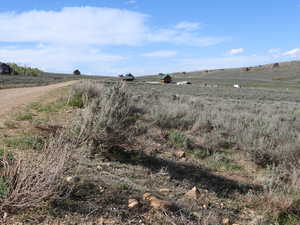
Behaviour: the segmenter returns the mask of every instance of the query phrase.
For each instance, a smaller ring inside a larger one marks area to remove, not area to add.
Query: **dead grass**
[[[44,148],[42,152],[29,158],[25,156],[19,161],[12,165],[5,163],[7,165],[4,169],[4,175],[2,176],[9,190],[3,199],[0,200],[1,212],[7,212],[11,213],[26,209],[26,208],[39,207],[42,202],[55,194],[60,184],[60,179],[64,171],[65,167],[64,167],[70,153],[67,143],[63,139],[62,137],[57,137],[50,140],[48,145]]]

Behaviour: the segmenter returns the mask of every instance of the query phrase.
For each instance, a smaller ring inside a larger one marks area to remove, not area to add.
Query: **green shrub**
[[[300,224],[300,216],[298,215],[290,214],[286,214],[288,215],[282,215],[278,218],[278,222],[281,224],[288,225],[293,225]]]
[[[220,153],[215,153],[217,154],[214,154],[208,164],[209,168],[219,171],[234,171],[238,170],[238,171],[242,169],[243,167],[243,166],[236,163],[231,159],[225,155]]]
[[[209,156],[211,156],[212,153],[209,150],[205,149],[196,149],[190,150],[190,148],[187,152],[190,156],[195,158],[198,159],[203,159]]]
[[[4,177],[0,176],[0,198],[3,197],[4,197],[8,194],[9,190],[9,188],[6,182],[5,181]]]
[[[13,69],[13,73],[16,75],[21,75],[34,76],[38,76],[42,74],[44,72],[40,70],[36,68],[35,68],[20,66],[16,64],[12,63],[9,63],[10,67]]]
[[[4,144],[5,143],[7,147],[23,149],[23,150],[30,149],[40,150],[42,149],[44,145],[44,139],[38,136],[29,136],[31,137],[13,138],[4,140]]]
[[[2,163],[3,161],[10,162],[14,161],[15,158],[14,157],[13,153],[9,151],[3,150],[5,149],[0,149],[0,167],[3,167],[3,163]]]
[[[189,149],[191,146],[191,140],[188,138],[187,138],[185,134],[179,131],[172,131],[169,135],[169,139],[173,146],[180,147],[187,149]]]
[[[93,155],[98,151],[104,152],[117,146],[121,146],[125,143],[129,143],[132,132],[130,125],[134,122],[133,118],[137,118],[133,114],[134,110],[126,87],[124,83],[118,83],[113,86],[102,91],[103,93],[101,98],[95,98],[85,103],[86,107],[77,117],[73,119],[73,123],[70,129],[71,138],[77,143],[82,143],[89,139],[90,143],[88,144],[90,153]],[[96,90],[100,87],[95,86]],[[87,94],[84,91],[83,96]]]
[[[33,118],[33,114],[29,113],[23,113],[25,114],[21,114],[17,115],[16,119],[20,121],[28,120],[32,120]]]
[[[84,105],[83,98],[81,93],[74,93],[70,99],[68,101],[68,105],[76,108],[80,108],[84,107]]]
[[[70,106],[79,108],[83,108],[83,107],[88,105],[94,98],[98,98],[102,95],[103,87],[101,84],[95,84],[95,83],[91,81],[85,80],[73,86],[67,104]]]

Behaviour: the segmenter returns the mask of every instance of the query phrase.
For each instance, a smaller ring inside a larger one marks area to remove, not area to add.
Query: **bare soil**
[[[0,90],[0,118],[6,114],[10,112],[16,108],[21,106],[24,105],[29,104],[53,90],[71,85],[78,81],[70,81],[68,82],[60,83],[46,86],[36,87],[24,88],[20,88],[8,89]]]

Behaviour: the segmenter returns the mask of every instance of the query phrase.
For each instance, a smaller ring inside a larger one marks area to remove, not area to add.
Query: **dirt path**
[[[35,87],[26,88],[22,88],[6,89],[0,90],[0,118],[6,114],[10,112],[15,108],[26,104],[29,104],[37,100],[42,96],[55,89],[65,87],[73,84],[78,81],[71,81],[67,82],[61,83],[45,86]]]

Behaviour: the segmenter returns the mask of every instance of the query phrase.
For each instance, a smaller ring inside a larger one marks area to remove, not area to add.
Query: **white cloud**
[[[269,49],[268,52],[270,54],[277,54],[281,52],[281,50],[277,48],[271,48],[273,49]]]
[[[300,48],[297,48],[293,49],[284,53],[283,52],[283,56],[297,57],[300,56]]]
[[[265,64],[270,63],[272,62],[272,58],[268,56],[260,55],[251,55],[247,56],[237,56],[223,57],[201,58],[188,58],[180,60],[180,61],[177,65],[181,66],[183,68],[182,69],[178,71],[186,70],[196,70],[224,68],[232,68],[236,67],[253,66],[261,64]]]
[[[132,11],[106,8],[80,7],[71,7],[69,8],[64,8],[60,11],[32,11],[24,12],[19,14],[15,13],[0,13],[0,21],[1,33],[6,35],[0,35],[0,42],[29,42],[81,44],[116,45],[134,45],[140,43],[144,38],[146,30],[145,23],[146,15]]]
[[[125,3],[130,4],[134,4],[138,1],[134,0],[129,0]]]
[[[277,48],[273,48],[268,50],[268,54],[275,59],[282,57],[282,54],[281,49]]]
[[[233,56],[234,55],[240,54],[244,52],[244,49],[242,48],[238,48],[236,49],[232,49],[229,51],[229,55]]]
[[[149,33],[148,38],[149,41],[154,42],[159,42],[172,43],[180,45],[194,46],[199,47],[206,47],[219,44],[226,41],[231,40],[231,38],[229,37],[203,37],[186,30],[168,29],[161,29],[157,31],[152,33]]]
[[[177,29],[188,30],[190,31],[199,29],[201,26],[201,24],[200,23],[186,22],[181,22],[175,25],[176,30]]]
[[[36,11],[36,10],[20,13],[0,13],[0,21],[1,33],[6,35],[0,35],[0,42],[32,42],[73,44],[118,45],[136,45],[148,42],[165,42],[199,46],[207,46],[217,44],[226,40],[228,38],[220,37],[204,37],[193,31],[199,28],[199,24],[195,23],[183,22],[176,25],[177,28],[155,29],[148,26],[147,21],[148,16],[144,14],[132,11],[109,8],[83,7],[68,7],[58,11]]]
[[[106,54],[94,49],[86,47],[81,47],[75,48],[67,46],[47,45],[38,45],[38,46],[31,48],[14,47],[0,48],[1,61],[11,62],[15,62],[23,65],[27,65],[31,66],[38,67],[46,71],[57,72],[71,72],[75,68],[80,68],[85,67],[86,69],[82,72],[89,73],[94,73],[101,68],[102,72],[108,72],[110,71],[105,71],[105,67],[121,61],[126,59],[122,56]],[[94,68],[96,64],[98,68]]]
[[[108,54],[99,50],[113,46],[141,46],[152,43],[176,44],[177,45],[203,47],[215,45],[230,39],[230,37],[212,37],[203,35],[198,32],[200,23],[182,22],[174,26],[163,28],[154,28],[149,25],[148,21],[150,16],[134,11],[109,8],[83,7],[67,7],[57,11],[47,11],[37,10],[27,11],[19,13],[15,12],[0,12],[0,42],[1,46],[0,51],[0,61],[16,62],[33,66],[40,67],[48,71],[55,71],[68,72],[75,67],[85,67],[87,72],[99,73],[114,71],[115,66],[126,60],[120,55]],[[151,56],[169,57],[177,54],[173,51],[160,51],[158,52],[149,52],[147,56]]]
[[[176,51],[172,51],[163,50],[159,51],[156,51],[142,54],[142,56],[151,57],[169,57],[177,55],[177,52]]]

